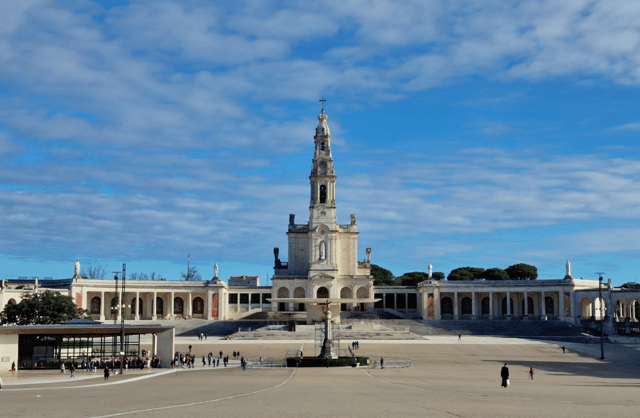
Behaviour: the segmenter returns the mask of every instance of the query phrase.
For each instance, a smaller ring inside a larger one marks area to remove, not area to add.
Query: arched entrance
[[[481,306],[481,315],[484,316],[489,316],[491,315],[490,310],[491,304],[490,306],[490,301],[489,297],[485,297],[482,299]]]
[[[159,317],[161,318],[164,317],[164,302],[162,298],[160,297],[156,297],[156,310],[155,314]]]
[[[453,302],[451,298],[449,297],[443,297],[441,300],[441,315],[453,315]]]
[[[526,315],[534,315],[534,303],[532,298],[531,297],[527,297],[527,310]],[[521,308],[522,316],[525,316],[525,306],[524,297],[521,301],[522,304]]]
[[[294,298],[305,298],[306,293],[304,288],[300,287],[298,287],[294,289]],[[303,303],[298,303],[295,305],[297,311],[305,311],[305,304]]]
[[[285,287],[282,287],[278,289],[278,298],[289,298],[289,289]],[[287,306],[288,304],[284,302],[279,302],[278,307],[278,311],[283,311],[281,312],[287,311]]]
[[[184,314],[184,302],[182,298],[180,297],[175,297],[174,300],[174,315],[178,315],[183,316]]]
[[[507,299],[505,296],[502,300],[502,315],[505,316],[509,315],[513,315],[514,310],[513,299],[511,298],[509,298],[510,308],[508,313],[507,310]]]
[[[358,289],[356,293],[358,299],[364,299],[368,298],[369,294],[369,293],[368,289],[362,287]],[[367,309],[366,304],[364,303],[360,303],[359,306],[359,310],[362,311],[366,311]]]
[[[194,316],[202,317],[204,314],[204,301],[202,297],[198,296],[193,299],[192,307]]]
[[[555,307],[554,300],[551,296],[546,296],[545,299],[545,315],[555,316]]]
[[[343,287],[340,292],[340,298],[349,298],[349,299],[353,298],[353,294],[351,288],[347,287]],[[349,308],[349,304],[345,303],[341,303],[341,311],[346,311],[350,310]]]
[[[329,292],[327,288],[323,286],[318,288],[316,294],[318,299],[319,298],[329,298]]]
[[[464,315],[472,315],[472,299],[469,297],[463,297],[461,301],[461,314]]]
[[[101,302],[101,298],[97,296],[91,299],[90,304],[90,313],[95,315],[99,315],[101,314],[100,310]]]

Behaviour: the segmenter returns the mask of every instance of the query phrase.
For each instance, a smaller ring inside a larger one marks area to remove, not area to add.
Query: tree
[[[485,270],[482,277],[486,280],[509,280],[510,278],[506,271],[502,269],[496,268],[491,268],[486,270]]]
[[[371,274],[374,279],[374,286],[392,286],[395,284],[393,275],[391,271],[382,268],[375,264],[371,264]]]
[[[76,307],[70,296],[64,296],[57,292],[47,291],[25,295],[19,304],[7,304],[4,309],[0,314],[0,320],[2,324],[28,325],[57,324],[70,320],[86,316],[87,312]]]
[[[538,276],[537,269],[536,267],[528,264],[521,263],[510,266],[505,270],[509,276],[511,280],[536,280]]]
[[[621,286],[622,289],[640,289],[640,284],[632,282],[629,282],[622,285]],[[638,304],[635,305],[638,306]]]
[[[452,270],[446,280],[453,281],[478,280],[483,278],[482,276],[484,272],[483,268],[462,267]]]
[[[432,279],[435,280],[444,280],[445,278],[445,274],[442,272],[432,272]]]
[[[190,267],[188,268],[188,272],[187,274],[183,273],[181,273],[183,279],[187,281],[195,281],[202,280],[201,276],[197,271],[196,267]]]
[[[403,275],[395,279],[396,285],[409,286],[417,286],[419,282],[421,282],[428,279],[428,274],[423,272],[411,272],[403,274]]]
[[[103,279],[106,272],[105,268],[99,264],[94,265],[91,263],[87,268],[83,267],[82,270],[81,275],[90,279]]]

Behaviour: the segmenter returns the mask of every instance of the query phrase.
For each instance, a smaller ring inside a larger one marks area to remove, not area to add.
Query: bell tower
[[[310,196],[310,211],[309,228],[312,230],[316,227],[323,224],[330,226],[336,225],[335,183],[336,179],[331,151],[331,137],[327,121],[328,117],[324,112],[324,99],[322,99],[322,109],[321,113],[318,117],[319,123],[314,137],[315,145],[314,157],[312,161],[312,170],[309,178],[311,187]]]

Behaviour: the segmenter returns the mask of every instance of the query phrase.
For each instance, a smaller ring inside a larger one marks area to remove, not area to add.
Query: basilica
[[[82,276],[77,263],[73,278],[58,280],[3,280],[0,290],[0,309],[10,303],[19,303],[25,294],[52,289],[71,296],[78,308],[86,309],[96,321],[119,321],[120,317],[120,295],[124,294],[123,303],[125,319],[160,322],[171,319],[234,320],[252,318],[286,319],[309,323],[322,320],[324,309],[331,308],[335,322],[350,316],[374,317],[382,312],[402,318],[410,318],[428,321],[463,320],[543,320],[564,321],[574,324],[606,318],[609,324],[636,322],[640,291],[613,288],[610,281],[573,279],[568,261],[564,277],[530,281],[452,281],[428,279],[413,287],[391,286],[374,286],[371,274],[371,247],[359,254],[356,215],[351,213],[348,224],[338,223],[335,193],[337,176],[332,155],[332,139],[324,108],[319,116],[312,144],[313,159],[310,176],[310,201],[308,222],[296,223],[295,215],[291,214],[285,231],[288,237],[287,260],[281,260],[280,250],[274,247],[274,273],[271,286],[260,286],[258,278],[234,277],[227,282],[218,279],[216,266],[214,277],[203,281],[163,280],[128,280],[123,290],[122,281],[89,279]]]

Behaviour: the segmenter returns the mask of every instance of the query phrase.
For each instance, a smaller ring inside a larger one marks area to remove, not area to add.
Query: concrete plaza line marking
[[[224,397],[210,400],[181,404],[137,410],[92,417],[90,418],[107,418],[140,413],[157,411],[171,409],[193,406],[239,398],[272,390],[276,389],[286,384],[294,375],[297,369],[294,369],[290,376],[283,382],[275,386],[251,392]]]
[[[124,384],[155,377],[177,372],[176,368],[156,373],[115,381],[109,381],[105,383],[76,386],[52,387],[26,388],[15,388],[5,389],[7,385],[3,385],[3,391],[34,391],[47,390],[70,389],[80,389],[98,387],[103,387],[109,385],[113,385]],[[59,383],[51,380],[44,382],[39,382],[19,383],[22,384],[40,384]]]

